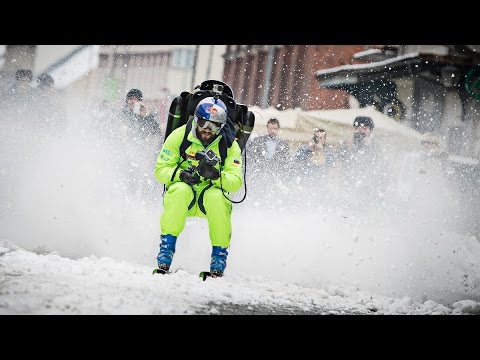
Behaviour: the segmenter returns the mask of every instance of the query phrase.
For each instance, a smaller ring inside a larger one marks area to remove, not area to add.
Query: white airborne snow
[[[128,142],[117,142],[108,137],[122,129],[97,127],[106,118],[80,111],[65,123],[62,129],[46,129],[35,122],[34,112],[23,118],[11,110],[0,123],[0,314],[224,314],[228,313],[301,314],[480,314],[480,245],[478,234],[458,227],[455,217],[446,216],[448,208],[426,206],[431,203],[427,197],[409,205],[385,201],[369,211],[353,212],[343,204],[328,200],[309,205],[295,203],[295,197],[285,184],[272,183],[268,191],[249,191],[246,201],[234,206],[232,243],[225,276],[203,282],[197,272],[208,269],[210,249],[206,219],[188,219],[185,229],[178,240],[173,266],[174,273],[166,276],[152,275],[159,243],[159,218],[162,208],[162,185],[153,181],[153,168],[146,166],[153,155],[140,151]],[[149,185],[147,193],[137,189],[131,179]],[[268,198],[269,191],[274,191],[276,196]]]

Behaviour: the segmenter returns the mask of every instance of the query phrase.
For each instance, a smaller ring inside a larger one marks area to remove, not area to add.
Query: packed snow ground
[[[413,301],[410,297],[392,298],[376,295],[353,288],[348,288],[331,285],[315,287],[298,285],[293,283],[277,281],[260,276],[230,274],[220,278],[204,281],[196,275],[183,270],[161,277],[151,275],[152,267],[123,261],[117,261],[107,257],[99,258],[93,255],[75,260],[59,256],[55,253],[39,254],[19,248],[13,244],[3,241],[0,248],[1,260],[0,277],[2,281],[0,296],[0,314],[222,314],[221,309],[234,305],[243,306],[253,314],[259,313],[258,308],[270,309],[270,314],[285,313],[285,309],[290,309],[291,313],[332,314],[472,314],[480,313],[480,303],[470,300],[459,301],[448,307],[431,300],[420,302]]]

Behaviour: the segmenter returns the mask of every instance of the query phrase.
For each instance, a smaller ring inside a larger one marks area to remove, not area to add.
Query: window
[[[183,48],[177,48],[172,51],[171,64],[172,67],[185,68],[189,68],[193,67],[195,54],[195,49]]]

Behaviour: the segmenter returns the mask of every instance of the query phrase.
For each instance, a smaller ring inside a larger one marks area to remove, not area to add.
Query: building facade
[[[125,100],[126,93],[132,88],[142,89],[146,104],[156,112],[160,123],[166,121],[166,114],[172,98],[184,91],[190,91],[196,85],[207,79],[223,79],[223,56],[226,45],[0,45],[0,83],[5,87],[13,82],[15,71],[21,68],[31,69],[35,77],[44,72],[48,73],[55,79],[55,88],[64,92],[68,110],[73,115],[81,112],[83,108],[98,104],[117,106]]]
[[[300,108],[304,110],[312,110],[349,108],[349,95],[342,91],[326,89],[320,87],[315,77],[315,71],[340,65],[354,63],[353,54],[364,49],[363,45],[227,45],[225,52],[224,81],[232,86],[236,99],[240,102],[250,106],[259,106],[263,108],[272,106],[280,110],[292,108]]]
[[[101,45],[99,52],[99,64],[97,68],[80,82],[76,87],[87,91],[91,99],[95,98],[109,105],[123,103],[126,94],[130,89],[135,88],[141,89],[144,95],[144,100],[151,109],[155,109],[159,121],[162,126],[166,121],[171,100],[182,92],[192,90],[195,85],[208,78],[222,79],[223,73],[223,54],[225,46],[221,45]]]
[[[360,102],[360,107],[373,106],[379,110],[421,132],[433,132],[441,137],[446,150],[451,154],[480,159],[480,79],[480,46],[476,45],[376,45],[354,55],[359,63],[351,65],[344,65],[329,69],[319,69],[316,73],[317,80],[323,88],[341,90],[354,96]]]

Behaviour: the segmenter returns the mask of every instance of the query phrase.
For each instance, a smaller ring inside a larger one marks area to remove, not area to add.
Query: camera
[[[210,149],[211,150],[209,150],[205,152],[204,150],[198,151],[195,155],[195,160],[199,160],[199,164],[197,167],[199,168],[205,166],[203,165],[215,166],[219,161],[219,159],[215,153]]]
[[[197,152],[194,158],[200,162],[196,168],[199,174],[207,178],[213,179],[218,178],[219,174],[218,170],[214,167],[220,160],[214,152],[211,149],[207,151],[202,150]]]
[[[133,110],[134,114],[139,115],[146,111],[146,107],[145,107],[144,103],[140,102],[135,102]]]
[[[137,101],[134,105],[133,112],[137,115],[141,114],[140,113],[141,108],[141,104],[138,102]]]
[[[219,94],[222,94],[224,90],[224,86],[220,84],[213,84],[212,92]]]

